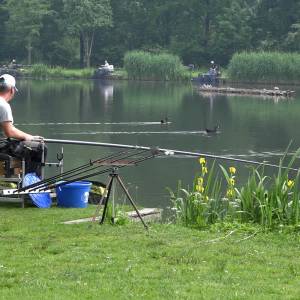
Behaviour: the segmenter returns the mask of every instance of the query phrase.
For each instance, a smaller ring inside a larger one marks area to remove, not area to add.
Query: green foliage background
[[[0,60],[3,64],[15,59],[20,63],[27,63],[30,57],[32,63],[39,63],[72,67],[87,66],[89,62],[93,66],[101,64],[106,59],[115,65],[122,66],[124,54],[132,50],[142,50],[154,53],[165,51],[177,55],[186,64],[204,65],[212,59],[222,65],[226,65],[234,53],[245,51],[271,51],[300,52],[300,2],[296,0],[277,1],[259,0],[123,0],[86,0],[82,1],[72,0],[0,0],[0,15],[1,37]],[[75,6],[71,14],[68,9],[71,3]],[[96,7],[99,14],[91,13]],[[82,16],[86,16],[86,22],[82,22]],[[91,53],[86,51],[91,48]]]

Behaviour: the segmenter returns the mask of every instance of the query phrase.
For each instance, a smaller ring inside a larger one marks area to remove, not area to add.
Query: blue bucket
[[[91,182],[83,181],[77,181],[79,182],[74,182],[60,186],[56,188],[57,200],[57,205],[61,207],[78,208],[83,208],[87,207],[89,195],[89,192],[92,184]]]

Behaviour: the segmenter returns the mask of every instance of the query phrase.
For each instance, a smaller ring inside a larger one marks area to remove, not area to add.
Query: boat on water
[[[107,77],[113,73],[114,71],[114,65],[109,64],[106,59],[104,65],[102,65],[95,71],[94,76],[95,78],[99,78],[99,79]]]
[[[214,63],[214,61],[212,61],[211,64],[212,64],[210,68],[207,73],[202,74],[198,74],[198,77],[192,78],[192,82],[202,85],[206,84],[204,85],[218,86],[220,82],[220,79],[221,73],[219,69]]]
[[[210,74],[206,73],[208,74],[199,74],[198,77],[192,78],[192,82],[202,85],[210,85],[215,87],[219,85],[220,81],[220,77],[216,74]]]

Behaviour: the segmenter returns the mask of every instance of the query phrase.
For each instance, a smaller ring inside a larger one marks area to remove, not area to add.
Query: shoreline
[[[55,74],[51,74],[50,72],[46,72],[37,76],[30,74],[29,70],[21,69],[16,69],[0,68],[0,74],[9,73],[17,78],[28,79],[45,79],[49,80],[54,79],[68,79],[72,80],[77,79],[102,80],[123,81],[141,81],[164,82],[171,82],[192,83],[195,85],[201,85],[192,82],[192,78],[196,78],[192,72],[189,79],[185,80],[180,80],[176,81],[172,80],[138,79],[128,79],[125,69],[117,69],[114,74],[106,76],[102,78],[97,78],[93,75],[96,69],[63,69],[60,74],[59,72],[55,72]],[[220,79],[220,86],[227,86],[231,84],[238,85],[266,85],[270,86],[274,85],[295,86],[300,86],[300,81],[292,81],[276,80],[272,81],[268,80],[264,81],[250,81],[240,80],[242,81],[235,80],[228,78],[224,77]],[[64,75],[64,72],[69,73]]]

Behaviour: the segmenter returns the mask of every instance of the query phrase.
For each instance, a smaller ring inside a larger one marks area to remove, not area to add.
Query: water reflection
[[[108,100],[113,100],[114,85],[108,83],[104,81],[99,81],[98,84],[99,89],[102,96],[105,102],[110,101]]]

